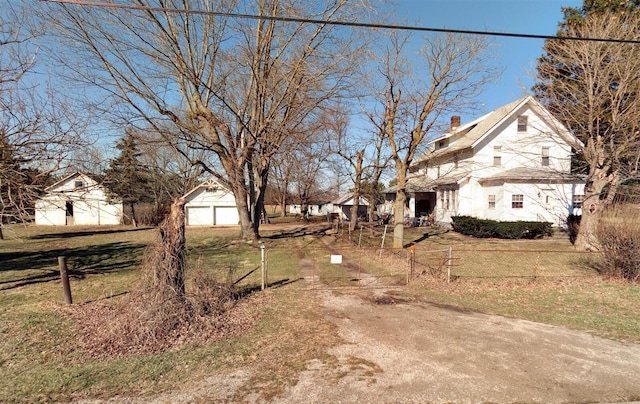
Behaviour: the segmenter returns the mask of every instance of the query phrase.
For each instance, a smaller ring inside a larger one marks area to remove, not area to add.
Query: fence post
[[[381,247],[379,255],[380,260],[382,257],[382,256],[384,245],[387,229],[388,225],[385,225],[383,234],[382,239]]]
[[[70,286],[68,273],[66,259],[63,255],[58,257],[59,269],[62,282],[65,301],[68,304],[72,304],[72,298]]]
[[[316,267],[316,258],[313,250],[311,251],[312,255],[312,289],[316,290],[315,289],[315,285]]]
[[[450,246],[449,251],[447,266],[447,283],[450,283],[451,272],[452,260],[452,246],[451,248]]]
[[[361,239],[362,235],[363,225],[361,225],[360,228],[360,230],[358,242],[358,248],[362,247],[361,246]]]
[[[416,248],[414,243],[410,247],[410,278],[412,281],[414,277],[415,257],[415,252]]]
[[[265,283],[267,278],[266,273],[266,250],[265,252],[266,247],[263,243],[260,248],[261,250],[261,290],[264,291],[265,287]]]

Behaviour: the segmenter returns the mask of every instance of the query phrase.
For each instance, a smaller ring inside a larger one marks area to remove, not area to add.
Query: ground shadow
[[[59,280],[58,257],[63,256],[67,258],[68,273],[71,278],[82,279],[88,275],[109,273],[130,268],[139,264],[141,258],[146,245],[142,244],[134,244],[126,242],[116,242],[112,243],[87,246],[79,248],[68,248],[39,251],[0,253],[0,271],[25,271],[42,270],[43,272],[36,274],[31,274],[0,282],[0,290],[9,289],[31,284]]]
[[[51,233],[35,235],[28,238],[31,239],[37,240],[40,239],[50,239],[59,238],[63,239],[77,237],[95,235],[101,235],[130,232],[144,231],[150,229],[150,227],[140,227],[136,228],[114,229],[90,229],[78,231],[70,232]]]
[[[448,232],[448,230],[433,230],[435,231],[430,231],[425,233],[420,237],[407,243],[403,246],[403,248],[407,248],[414,244],[416,244],[425,240],[429,238],[430,237],[440,235]]]
[[[304,278],[296,278],[294,279],[287,278],[269,283],[266,286],[266,288],[271,289],[275,289],[304,280]],[[250,295],[255,292],[260,292],[262,289],[261,285],[254,285],[252,286],[246,287],[239,289],[236,293],[236,297],[239,299]]]
[[[273,240],[287,238],[294,238],[312,235],[315,236],[320,236],[324,235],[327,231],[331,229],[331,225],[327,225],[320,228],[316,228],[312,229],[306,226],[304,226],[286,231],[280,231],[282,232],[261,237],[264,239],[271,239]]]

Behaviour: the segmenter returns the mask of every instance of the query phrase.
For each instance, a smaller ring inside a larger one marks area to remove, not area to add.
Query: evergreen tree
[[[594,245],[593,236],[601,209],[614,201],[617,191],[622,184],[640,178],[637,162],[640,158],[640,87],[637,74],[640,69],[640,51],[637,44],[630,41],[640,41],[640,0],[585,0],[581,8],[563,8],[564,20],[559,24],[558,37],[613,39],[618,41],[608,41],[548,39],[543,47],[544,55],[539,58],[537,67],[538,81],[533,89],[537,98],[568,128],[583,142],[574,146],[579,163],[573,167],[586,176],[586,182],[580,232],[576,241],[577,247],[588,248]]]
[[[137,226],[135,210],[135,203],[153,202],[150,183],[151,176],[148,168],[141,164],[139,159],[141,155],[138,146],[138,140],[134,131],[129,129],[126,134],[116,145],[116,149],[120,150],[119,156],[111,160],[109,168],[105,171],[105,184],[112,193],[112,198],[118,198],[122,200],[123,204],[131,206],[131,219],[134,226]]]

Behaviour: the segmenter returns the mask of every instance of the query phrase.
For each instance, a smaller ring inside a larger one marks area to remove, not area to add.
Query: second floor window
[[[517,126],[517,131],[520,132],[526,132],[527,130],[527,116],[525,115],[520,115],[519,117],[518,115]]]
[[[77,188],[82,188],[84,185],[83,181],[75,181],[74,186],[74,188],[79,189]]]
[[[574,195],[573,198],[573,208],[576,209],[582,208],[583,203],[584,199],[584,195]]]
[[[542,147],[542,161],[541,159],[542,166],[549,166],[550,157],[549,156],[549,152],[550,148],[548,147]]]
[[[495,209],[496,205],[496,196],[492,194],[493,195],[488,195],[488,208],[491,209]]]
[[[496,166],[501,166],[501,146],[494,146],[493,155],[493,165]]]
[[[524,207],[523,206],[524,196],[521,194],[513,194],[512,197],[512,208],[516,209],[520,209]]]

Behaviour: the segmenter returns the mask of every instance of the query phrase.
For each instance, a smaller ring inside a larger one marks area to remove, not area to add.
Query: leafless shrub
[[[125,299],[116,305],[90,304],[67,309],[77,319],[81,330],[80,337],[90,356],[118,356],[159,352],[188,343],[200,344],[213,339],[219,339],[238,334],[252,325],[255,315],[245,306],[238,307],[232,283],[218,280],[215,269],[194,268],[186,277],[186,262],[184,258],[184,218],[183,201],[177,201],[172,207],[172,212],[160,227],[160,236],[158,242],[148,249],[141,265],[141,279]]]
[[[602,274],[613,277],[634,281],[640,280],[640,230],[639,205],[619,205],[610,207],[602,214],[595,235],[604,259],[596,268]]]

